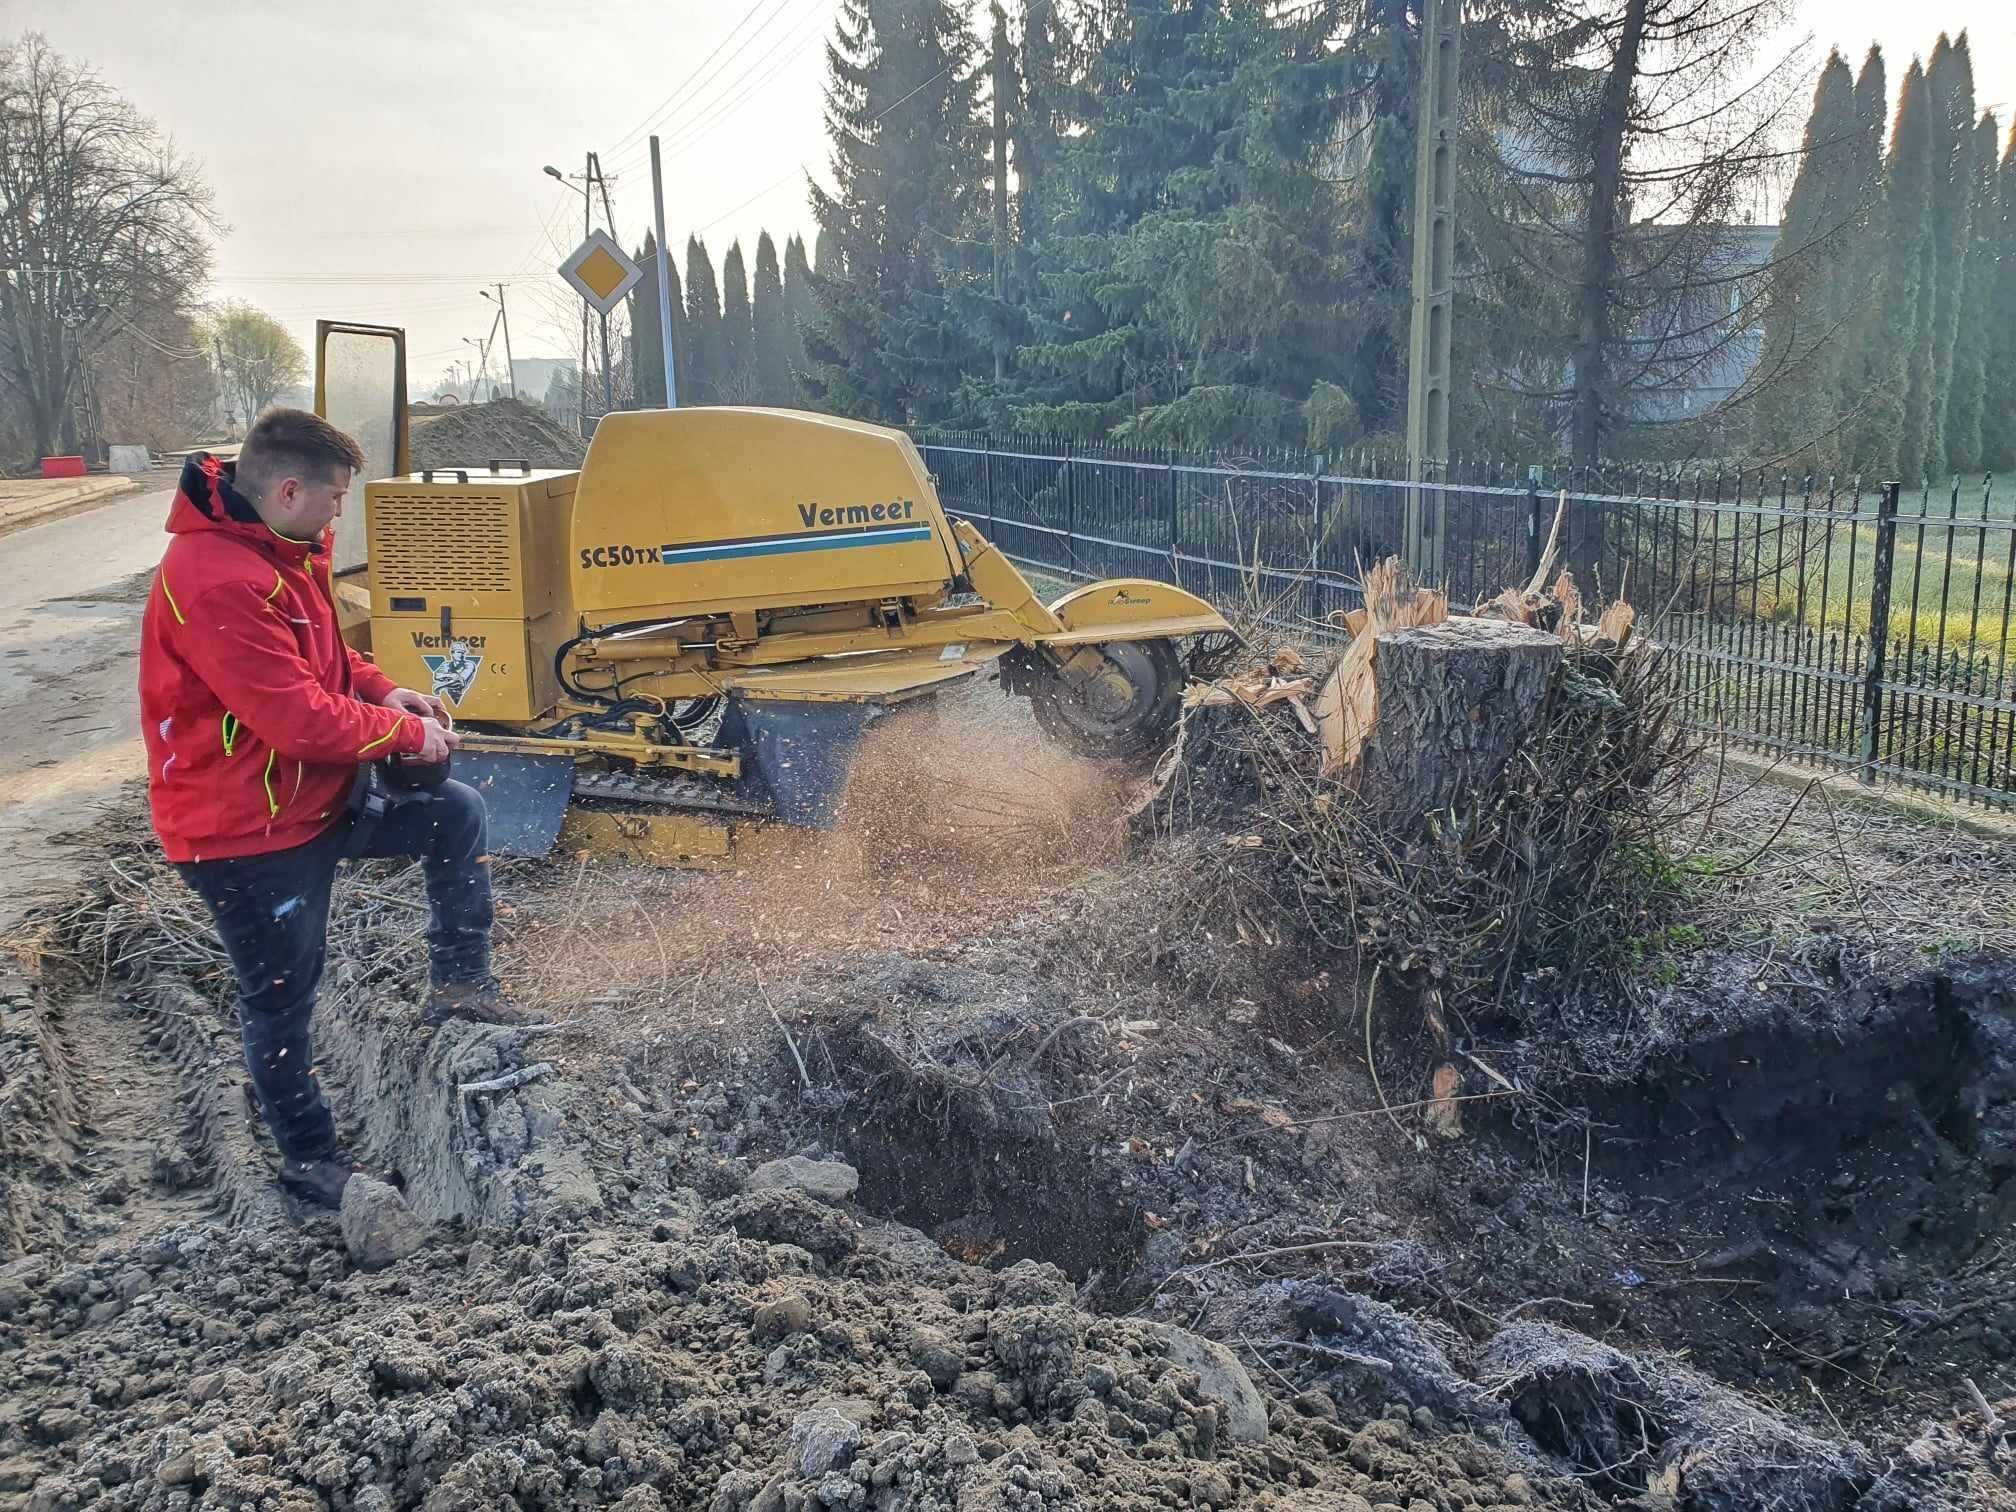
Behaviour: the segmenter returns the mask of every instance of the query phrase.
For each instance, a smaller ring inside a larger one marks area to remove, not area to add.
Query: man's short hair
[[[366,460],[360,446],[352,437],[311,412],[289,408],[272,408],[264,412],[250,429],[240,449],[235,477],[241,492],[257,499],[276,482],[291,476],[327,478],[339,468],[361,471]]]

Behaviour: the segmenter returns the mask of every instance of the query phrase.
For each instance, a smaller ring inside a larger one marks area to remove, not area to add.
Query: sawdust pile
[[[589,1002],[676,999],[693,980],[722,969],[774,969],[870,947],[924,947],[1000,924],[1122,853],[1131,779],[1123,770],[1073,756],[1043,738],[1023,705],[985,686],[941,695],[934,705],[896,713],[870,727],[856,752],[837,827],[830,831],[743,827],[732,870],[646,873],[606,860],[578,857],[532,900],[509,905],[525,909],[508,961],[513,987],[532,1001],[563,1007]]]
[[[585,445],[568,429],[541,410],[510,398],[462,407],[435,416],[413,419],[410,434],[410,458],[413,469],[482,467],[493,461],[524,461],[537,468],[577,468],[585,455]]]

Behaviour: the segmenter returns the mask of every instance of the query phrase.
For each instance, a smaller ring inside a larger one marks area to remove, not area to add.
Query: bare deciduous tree
[[[216,309],[208,333],[219,363],[226,399],[235,411],[236,419],[246,428],[285,389],[302,381],[308,374],[308,362],[300,346],[275,318],[244,302],[227,302]]]
[[[148,308],[183,306],[208,269],[206,232],[217,227],[209,192],[192,167],[130,103],[88,69],[69,61],[33,33],[0,47],[0,387],[25,413],[28,436],[40,453],[77,449],[80,439],[75,403],[94,357]]]
[[[1590,463],[1610,454],[1625,427],[1684,414],[1683,396],[1727,382],[1735,347],[1755,341],[1757,317],[1744,293],[1771,269],[1772,253],[1745,247],[1738,228],[1796,150],[1783,131],[1804,82],[1794,54],[1760,63],[1759,46],[1787,16],[1785,0],[1569,0],[1525,12],[1513,5],[1479,29],[1489,35],[1473,87],[1466,224],[1474,264],[1469,286],[1491,309],[1475,363],[1480,384],[1523,403],[1536,429],[1564,437],[1575,459]]]

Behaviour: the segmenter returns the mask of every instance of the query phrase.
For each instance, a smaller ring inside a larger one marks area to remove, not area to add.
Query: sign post
[[[605,413],[613,407],[613,383],[610,367],[608,321],[610,313],[643,277],[643,270],[611,236],[601,230],[591,230],[582,244],[560,265],[558,272],[601,316]]]

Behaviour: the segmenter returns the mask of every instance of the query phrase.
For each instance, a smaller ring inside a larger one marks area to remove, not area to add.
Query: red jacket
[[[140,663],[140,695],[153,823],[171,862],[197,861],[272,852],[305,843],[343,814],[359,763],[396,752],[418,753],[425,737],[418,719],[377,705],[396,685],[341,640],[329,581],[329,533],[311,544],[283,538],[264,525],[232,486],[233,467],[201,453],[186,462],[166,527],[172,537],[144,614]]]

